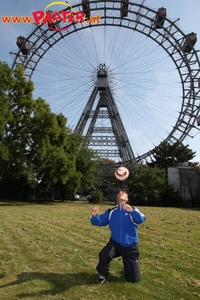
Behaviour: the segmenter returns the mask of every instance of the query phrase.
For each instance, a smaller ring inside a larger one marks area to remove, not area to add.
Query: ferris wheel
[[[197,38],[195,32],[185,34],[178,26],[179,19],[175,20],[168,18],[166,8],[153,9],[144,5],[144,1],[138,3],[126,0],[91,1],[85,0],[69,8],[64,6],[64,11],[84,12],[86,16],[86,22],[78,22],[72,21],[67,24],[59,20],[53,24],[46,24],[35,25],[31,33],[26,37],[18,37],[18,50],[11,53],[14,58],[12,68],[15,68],[16,64],[22,64],[25,70],[25,76],[34,82],[35,89],[34,96],[44,98],[50,105],[53,112],[62,113],[67,117],[67,123],[70,127],[75,129],[94,88],[97,83],[99,66],[105,66],[108,85],[116,105],[132,148],[135,161],[147,159],[154,153],[156,147],[163,141],[173,144],[177,142],[183,142],[186,137],[192,137],[199,131],[200,97],[200,64],[198,54],[195,45]],[[98,127],[109,128],[110,118],[101,117]],[[99,137],[103,134],[101,130]]]

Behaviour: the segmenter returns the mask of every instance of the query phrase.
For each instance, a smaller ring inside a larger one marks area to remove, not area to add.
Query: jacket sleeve
[[[109,210],[106,210],[103,214],[99,215],[98,215],[95,217],[94,218],[91,214],[90,218],[90,221],[92,225],[101,226],[107,226],[109,223]]]
[[[133,212],[131,214],[133,219],[136,224],[138,224],[143,223],[146,219],[145,215],[139,211],[135,206],[133,209]]]

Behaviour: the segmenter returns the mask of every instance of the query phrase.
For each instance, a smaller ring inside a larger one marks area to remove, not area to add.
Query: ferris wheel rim
[[[177,25],[178,20],[172,21],[166,17],[165,22],[161,30],[153,27],[157,13],[157,11],[142,4],[129,2],[128,15],[125,19],[110,12],[114,12],[121,13],[120,1],[116,0],[102,1],[98,0],[96,1],[90,1],[91,6],[91,11],[98,12],[104,12],[104,15],[101,14],[102,23],[93,26],[117,26],[136,31],[150,38],[160,46],[169,55],[176,67],[181,81],[182,91],[182,106],[177,120],[172,130],[163,141],[173,144],[176,142],[182,142],[189,134],[192,128],[196,128],[194,124],[199,113],[199,104],[196,102],[200,101],[200,92],[198,84],[198,80],[200,76],[200,64],[198,56],[198,51],[193,47],[191,53],[187,54],[182,51],[182,46],[185,39],[186,35]],[[13,70],[15,65],[21,63],[25,69],[25,74],[30,80],[42,56],[43,58],[50,48],[64,38],[73,33],[93,25],[83,26],[85,25],[74,23],[68,30],[60,32],[53,32],[48,29],[44,29],[42,25],[38,26],[31,32],[27,38],[30,45],[30,55],[25,57],[21,54],[20,49],[15,53],[12,53],[15,57],[12,67]],[[145,159],[153,154],[157,146],[149,151],[137,157],[136,160],[140,160]],[[82,3],[73,6],[74,10],[81,11]],[[181,134],[179,138],[176,137],[176,131]]]

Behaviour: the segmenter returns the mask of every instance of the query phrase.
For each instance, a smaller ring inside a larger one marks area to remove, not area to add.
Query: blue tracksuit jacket
[[[109,225],[109,228],[111,232],[111,239],[125,247],[135,246],[138,242],[138,233],[137,224],[144,222],[146,218],[144,214],[140,212],[137,208],[133,208],[133,212],[132,213],[128,212],[119,206],[118,206],[111,209],[106,210],[103,214],[95,216],[94,218],[91,214],[90,220],[92,225],[100,226],[104,226]]]

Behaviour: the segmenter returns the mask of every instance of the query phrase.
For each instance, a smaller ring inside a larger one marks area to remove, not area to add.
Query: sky
[[[69,125],[74,128],[92,91],[92,84],[96,76],[96,69],[101,62],[107,64],[114,98],[118,106],[119,111],[134,152],[136,156],[145,153],[161,142],[172,129],[177,119],[181,104],[181,86],[177,71],[172,62],[163,50],[140,34],[134,32],[134,38],[131,31],[109,28],[106,33],[98,28],[89,30],[85,29],[78,33],[71,34],[66,40],[58,42],[53,49],[48,51],[38,65],[32,79],[35,85],[35,98],[41,96],[48,101],[52,109],[57,113],[61,112],[66,115]],[[145,0],[144,5],[155,10],[162,6],[167,8],[167,17],[171,20],[177,21],[177,25],[185,34],[195,32],[197,36],[196,50],[200,49],[200,22],[199,18],[200,4],[199,0],[184,1],[180,0]],[[33,25],[27,24],[3,24],[0,19],[0,59],[12,67],[13,57],[9,52],[17,52],[16,39],[19,35],[28,36],[33,30]],[[33,11],[42,10],[53,1],[45,0],[17,0],[1,1],[1,16],[31,16]],[[197,154],[193,161],[200,161],[200,129],[192,133],[193,138],[187,136],[183,142]],[[80,1],[72,0],[68,3],[73,6]],[[137,4],[143,2],[138,0]],[[104,126],[108,126],[105,122]]]

